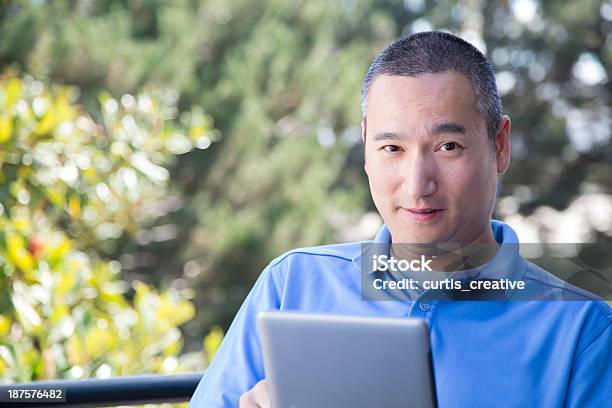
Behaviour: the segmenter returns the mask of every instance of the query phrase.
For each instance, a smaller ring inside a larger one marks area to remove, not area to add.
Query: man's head
[[[465,245],[472,242],[489,242],[493,240],[489,223],[496,192],[497,175],[506,171],[509,161],[509,119],[501,115],[501,105],[491,64],[480,52],[468,43],[450,34],[431,32],[417,34],[393,43],[373,62],[364,81],[362,104],[364,110],[363,133],[365,144],[366,169],[374,202],[392,234],[393,242],[454,243]]]
[[[361,106],[363,118],[367,117],[368,98],[369,89],[376,78],[383,75],[410,77],[416,77],[429,73],[440,73],[453,70],[461,74],[469,80],[475,96],[474,102],[476,111],[482,115],[487,126],[487,133],[492,142],[498,129],[502,115],[502,107],[496,84],[493,68],[488,60],[481,52],[468,42],[454,35],[444,32],[432,31],[417,33],[397,41],[386,48],[372,63],[365,77],[361,93]]]

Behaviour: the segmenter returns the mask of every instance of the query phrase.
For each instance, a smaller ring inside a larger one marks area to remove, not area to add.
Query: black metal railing
[[[140,404],[189,401],[197,386],[202,376],[202,372],[187,374],[129,376],[101,379],[39,381],[6,385],[0,385],[0,407],[64,407],[100,407],[124,405],[136,405]],[[11,390],[64,390],[65,402],[50,402],[46,396],[45,401],[35,402],[36,393],[15,392]],[[19,401],[15,400],[16,395],[23,398]]]

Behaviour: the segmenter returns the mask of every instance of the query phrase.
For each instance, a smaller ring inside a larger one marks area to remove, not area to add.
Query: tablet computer
[[[265,371],[272,408],[349,407],[409,407],[430,408],[436,406],[435,384],[431,356],[427,323],[421,319],[364,317],[309,314],[294,312],[273,311],[260,313],[256,319],[261,340]]]

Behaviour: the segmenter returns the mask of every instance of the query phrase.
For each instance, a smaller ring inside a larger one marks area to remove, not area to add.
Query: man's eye
[[[448,143],[444,143],[441,147],[441,150],[446,151],[451,151],[455,150],[458,146],[456,143],[452,142],[446,142]]]
[[[383,151],[384,150],[388,152],[398,152],[400,149],[400,147],[396,145],[387,145],[383,147]]]

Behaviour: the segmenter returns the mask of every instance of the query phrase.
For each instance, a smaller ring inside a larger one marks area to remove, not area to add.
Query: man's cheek
[[[370,184],[372,188],[380,192],[384,192],[390,189],[389,175],[385,172],[379,171],[381,170],[374,168],[370,168]]]

